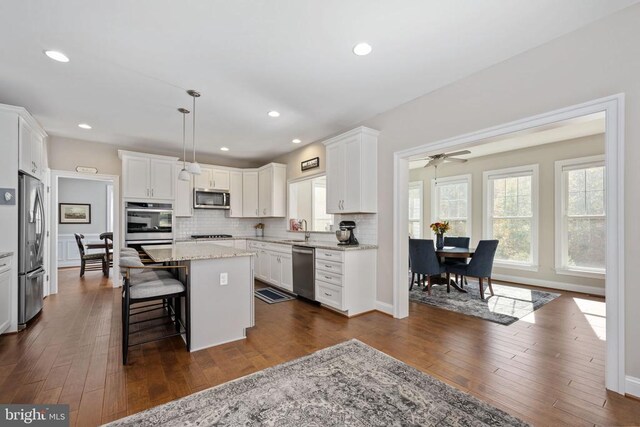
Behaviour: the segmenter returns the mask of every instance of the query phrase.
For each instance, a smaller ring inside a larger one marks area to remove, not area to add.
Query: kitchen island
[[[190,306],[188,311],[183,309],[182,313],[190,312],[190,334],[191,352],[221,344],[246,338],[246,329],[254,325],[254,305],[253,292],[254,288],[253,273],[254,265],[253,252],[221,246],[211,242],[200,243],[181,243],[168,245],[146,246],[142,248],[154,262],[172,265],[185,265],[188,269],[180,269],[180,280],[187,285],[187,296]]]

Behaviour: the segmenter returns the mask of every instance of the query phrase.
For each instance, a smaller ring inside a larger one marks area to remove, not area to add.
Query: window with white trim
[[[431,206],[432,222],[439,222],[448,221],[451,227],[450,231],[447,234],[451,236],[467,236],[471,237],[471,220],[472,216],[471,203],[471,175],[456,176],[432,179],[431,184],[432,193]]]
[[[423,181],[414,181],[409,183],[409,207],[408,211],[409,215],[409,237],[418,239],[422,238],[423,226]]]
[[[595,156],[556,162],[556,270],[561,273],[579,272],[600,275],[605,274],[606,260],[606,243],[605,175],[604,156]]]
[[[500,241],[495,258],[495,263],[517,268],[537,269],[538,257],[538,164],[484,172],[484,201],[485,205],[484,234],[485,239],[496,239]]]

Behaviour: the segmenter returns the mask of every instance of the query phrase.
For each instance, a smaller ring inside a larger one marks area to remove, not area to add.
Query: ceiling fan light
[[[188,170],[183,168],[179,173],[178,178],[179,180],[184,181],[188,181],[191,179],[191,175]]]
[[[187,171],[193,175],[200,175],[201,173],[201,168],[198,162],[191,162],[187,167]]]

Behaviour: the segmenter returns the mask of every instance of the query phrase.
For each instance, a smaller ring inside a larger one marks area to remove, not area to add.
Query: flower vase
[[[256,237],[263,237],[264,235],[264,229],[255,229],[255,233]]]
[[[443,233],[440,233],[436,234],[436,249],[439,250],[443,249],[444,245],[444,235]]]

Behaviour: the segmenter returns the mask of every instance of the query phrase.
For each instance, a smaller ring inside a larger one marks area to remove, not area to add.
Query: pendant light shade
[[[182,132],[183,146],[183,169],[179,172],[178,179],[182,181],[188,181],[192,178],[186,166],[186,114],[190,113],[188,109],[182,108],[177,109],[182,114],[183,134]]]
[[[187,92],[193,99],[193,109],[192,107],[193,115],[192,138],[193,159],[187,168],[188,172],[194,175],[198,175],[201,174],[201,170],[200,166],[196,160],[196,150],[195,146],[196,136],[196,116],[195,112],[196,104],[196,99],[202,95],[200,93],[194,90],[188,90]]]

